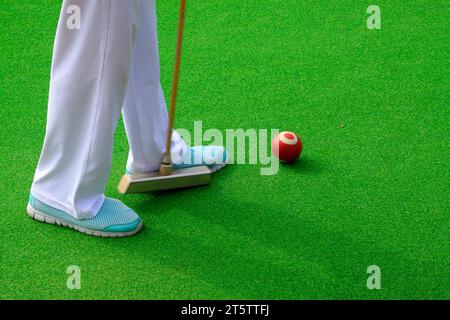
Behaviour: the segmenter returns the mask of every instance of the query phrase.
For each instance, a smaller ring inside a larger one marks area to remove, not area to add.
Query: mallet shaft
[[[160,168],[160,175],[167,175],[171,173],[171,151],[172,133],[174,125],[174,121],[176,108],[176,103],[178,88],[179,77],[181,60],[182,44],[184,27],[186,0],[181,0],[181,4],[179,17],[178,32],[176,51],[175,60],[174,72],[171,96],[170,104],[169,121],[167,135],[166,146],[166,150],[164,155],[163,162]]]

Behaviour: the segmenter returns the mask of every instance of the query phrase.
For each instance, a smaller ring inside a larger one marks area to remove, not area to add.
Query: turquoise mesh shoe
[[[96,216],[91,219],[76,219],[67,213],[52,207],[42,202],[30,195],[29,202],[27,208],[28,215],[32,218],[39,221],[71,228],[83,233],[94,236],[103,237],[124,237],[133,235],[139,232],[143,224],[141,218],[131,209],[126,206],[121,202],[117,200],[109,198],[105,198],[103,205]]]
[[[189,147],[183,157],[180,163],[173,163],[173,169],[179,169],[191,167],[202,166],[208,166],[211,171],[214,172],[218,171],[225,167],[228,161],[227,153],[225,148],[221,146],[197,146],[193,147]],[[125,174],[130,175],[134,173],[133,171],[127,169]]]
[[[181,161],[181,163],[175,163],[173,166],[174,169],[178,169],[190,167],[201,166],[205,165],[209,167],[213,173],[221,169],[226,165],[228,160],[226,151],[224,147],[220,146],[196,146],[188,148]]]

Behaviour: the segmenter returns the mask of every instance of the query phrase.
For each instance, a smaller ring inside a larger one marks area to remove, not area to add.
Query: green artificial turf
[[[106,193],[121,200],[141,214],[146,224],[139,236],[120,240],[92,238],[67,229],[32,221],[25,213],[29,190],[44,138],[52,44],[61,1],[6,0],[5,9],[0,12],[1,31],[0,80],[0,155],[0,298],[135,298],[214,299],[223,298],[268,299],[347,298],[358,299],[449,298],[449,126],[449,12],[446,0],[376,1],[382,10],[382,30],[368,30],[366,25],[368,1],[267,0],[189,1],[181,78],[177,126],[192,130],[194,120],[202,120],[204,128],[278,129],[296,131],[303,139],[304,151],[300,161],[290,166],[283,165],[276,176],[260,176],[258,165],[234,165],[216,174],[209,187],[146,195],[119,195],[115,188],[124,171],[128,148],[123,126],[119,125],[115,139],[113,166]],[[179,2],[172,0],[158,1],[162,81],[167,96],[170,88]],[[82,290],[66,289],[66,267],[78,264],[82,273]],[[368,265],[379,265],[382,273],[382,290],[369,291],[366,286]]]

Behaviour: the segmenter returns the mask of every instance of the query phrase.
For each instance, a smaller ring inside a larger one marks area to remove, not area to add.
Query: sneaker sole
[[[212,173],[214,173],[224,168],[229,162],[228,154],[227,156],[226,154],[226,158],[224,162],[225,163],[219,164],[213,167],[209,167],[209,169],[210,169]]]
[[[91,236],[109,238],[119,238],[133,236],[139,232],[143,225],[143,221],[139,224],[135,230],[128,232],[106,232],[95,230],[93,230],[72,224],[48,215],[36,210],[29,204],[27,206],[27,212],[28,216],[37,221],[50,224],[56,225],[73,229],[77,231]]]

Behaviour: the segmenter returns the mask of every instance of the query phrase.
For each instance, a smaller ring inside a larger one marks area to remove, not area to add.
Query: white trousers
[[[130,149],[126,168],[135,172],[141,172],[158,169],[164,152],[167,127],[167,109],[160,83],[160,73],[158,51],[156,9],[154,0],[64,0],[60,17],[54,46],[45,141],[32,186],[31,193],[38,199],[79,219],[93,218],[104,202],[104,189],[109,175],[112,159],[113,137],[120,116],[122,112]],[[186,150],[186,144],[175,131],[171,151],[176,162]],[[78,29],[76,21],[78,10],[80,21]]]

